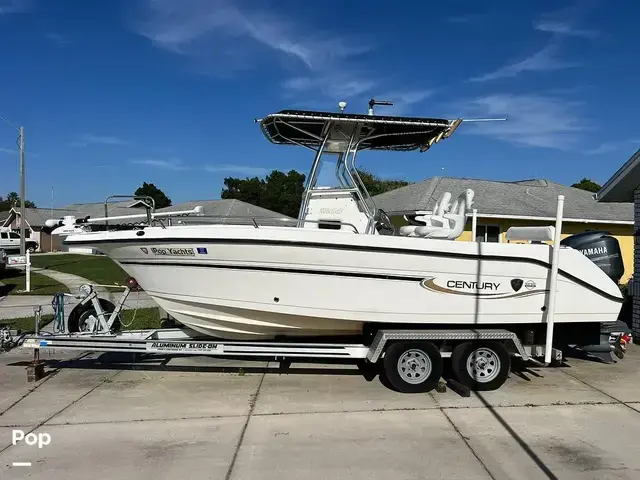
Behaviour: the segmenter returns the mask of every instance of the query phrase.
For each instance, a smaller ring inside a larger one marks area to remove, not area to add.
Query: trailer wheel
[[[69,313],[68,324],[69,333],[74,333],[86,331],[86,321],[91,315],[98,316],[91,302],[84,305],[79,304]],[[108,318],[115,309],[115,305],[106,299],[100,298],[99,301],[105,316]],[[119,331],[121,328],[121,319],[119,314],[112,325],[112,331]]]
[[[382,364],[382,373],[389,384],[399,392],[408,393],[421,393],[430,391],[436,386],[442,374],[442,359],[438,348],[433,344],[429,342],[404,341],[391,344],[386,350]]]
[[[489,391],[498,389],[507,380],[510,369],[510,356],[505,346],[499,342],[466,342],[459,345],[452,351],[451,364],[454,375],[459,382],[475,391]]]

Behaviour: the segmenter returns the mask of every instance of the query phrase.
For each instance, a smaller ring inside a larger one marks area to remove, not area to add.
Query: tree
[[[297,217],[304,188],[305,175],[291,169],[287,174],[274,169],[264,180],[257,177],[243,179],[228,177],[224,179],[224,187],[221,195],[221,199],[236,199],[292,217]]]
[[[2,196],[0,196],[0,211],[6,211],[10,210],[15,207],[16,209],[20,207],[20,199],[19,195],[15,192],[10,192],[4,200]],[[37,208],[35,203],[26,199],[25,204],[25,208]]]
[[[597,192],[601,189],[601,185],[600,185],[585,177],[580,182],[572,184],[571,187],[580,189],[585,190],[591,192]]]
[[[243,179],[231,177],[225,178],[221,198],[226,199],[236,199],[277,212],[294,218],[298,215],[304,189],[305,175],[291,169],[287,174],[274,169],[264,180],[257,177]],[[399,180],[383,180],[378,178],[373,174],[364,170],[357,170],[370,195],[374,196],[409,184],[408,182]]]
[[[6,200],[12,204],[12,206],[16,206],[18,205],[20,200],[19,196],[17,192],[10,192],[7,196]]]
[[[358,172],[367,190],[372,197],[389,191],[409,185],[409,182],[402,180],[386,180],[380,179],[373,174],[363,169],[358,169]]]
[[[137,189],[134,193],[134,195],[139,196],[146,196],[154,198],[156,209],[164,208],[172,205],[171,199],[161,190],[152,183],[143,182],[143,185]]]

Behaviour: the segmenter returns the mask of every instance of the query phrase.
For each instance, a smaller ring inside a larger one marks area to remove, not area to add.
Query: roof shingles
[[[443,193],[448,190],[454,199],[468,187],[475,191],[473,208],[477,209],[479,214],[534,217],[555,217],[558,195],[565,195],[564,217],[568,219],[579,219],[599,221],[633,221],[633,203],[598,203],[590,192],[544,180],[526,180],[515,182],[505,182],[464,178],[442,177],[433,177],[417,183],[375,196],[373,199],[377,206],[390,213],[406,213],[418,211],[430,211]]]

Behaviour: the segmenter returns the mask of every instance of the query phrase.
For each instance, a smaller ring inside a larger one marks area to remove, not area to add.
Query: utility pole
[[[24,127],[20,127],[20,144],[19,142],[20,150],[20,236],[21,240],[20,247],[20,254],[24,256],[26,252],[25,243],[25,198],[26,194],[25,189],[25,176],[24,153]]]
[[[25,177],[24,154],[24,127],[19,128],[10,122],[5,117],[0,116],[0,120],[1,120],[14,129],[19,132],[18,144],[20,151],[20,226],[20,238],[21,236],[20,251],[21,255],[25,255],[26,250],[25,245],[25,198],[26,194],[25,189]]]
[[[54,211],[54,187],[52,184],[51,191],[51,214],[50,218],[54,219],[53,209]],[[50,242],[50,252],[53,252],[53,235],[49,234]]]

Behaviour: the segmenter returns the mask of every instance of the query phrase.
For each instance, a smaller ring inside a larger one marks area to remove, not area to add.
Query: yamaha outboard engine
[[[590,231],[568,237],[561,241],[561,245],[568,246],[578,250],[604,271],[614,282],[618,283],[624,274],[624,267],[621,250],[618,240],[605,231]]]
[[[561,241],[561,245],[568,246],[579,251],[592,261],[610,277],[617,285],[624,274],[624,267],[621,250],[618,240],[605,231],[590,231],[568,237]],[[632,298],[627,296],[616,322],[601,324],[601,345],[592,345],[582,346],[581,350],[610,364],[613,360],[611,352],[620,358],[624,355],[625,345],[631,338],[632,333],[631,326],[631,306]]]

